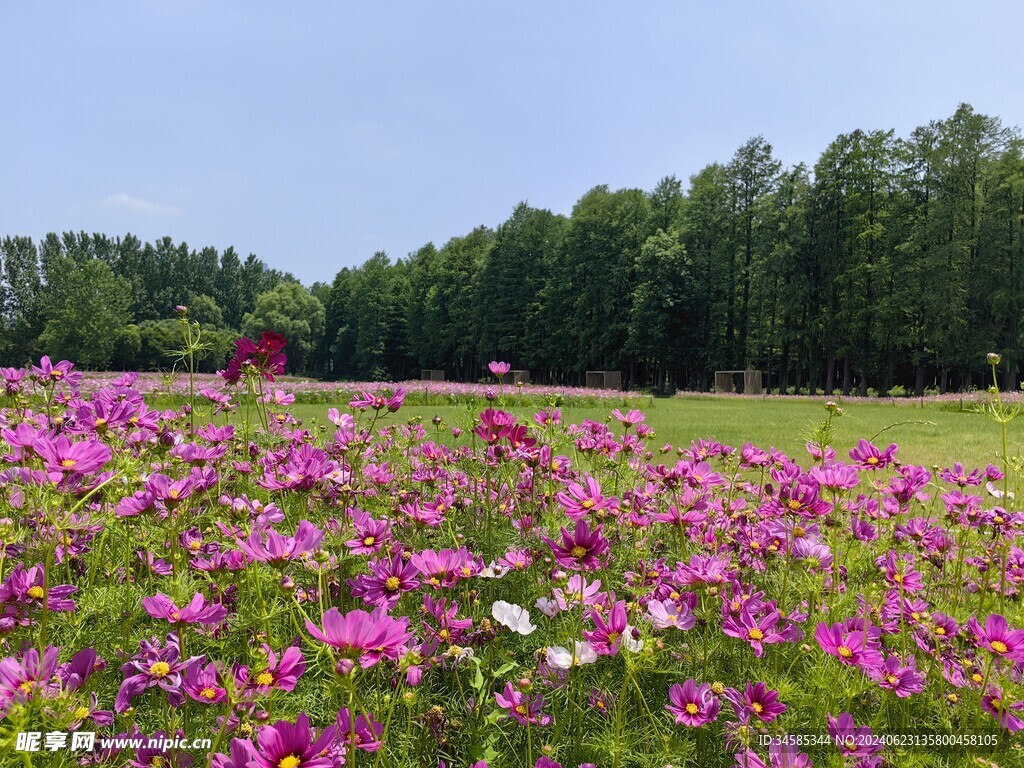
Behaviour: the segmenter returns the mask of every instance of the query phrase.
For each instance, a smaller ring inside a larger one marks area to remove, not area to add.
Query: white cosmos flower
[[[998,489],[992,481],[986,482],[986,488],[991,495],[996,498],[1003,498],[1004,494],[1002,490]],[[1007,496],[1011,499],[1015,498],[1013,492],[1008,492]]]
[[[594,663],[597,659],[597,654],[590,643],[586,641],[575,641],[575,655],[566,648],[559,646],[545,648],[547,661],[550,666],[557,669],[569,669],[574,665],[580,665]]]
[[[523,607],[499,600],[492,605],[492,617],[501,624],[524,636],[531,634],[537,627],[531,623],[528,611]]]
[[[631,625],[626,625],[622,638],[622,643],[629,652],[634,653],[640,652],[644,646],[643,640],[638,639],[634,639],[633,635],[634,629]]]
[[[504,577],[509,572],[510,568],[506,566],[500,566],[493,560],[488,566],[484,567],[479,576],[482,578],[488,578],[499,579]]]

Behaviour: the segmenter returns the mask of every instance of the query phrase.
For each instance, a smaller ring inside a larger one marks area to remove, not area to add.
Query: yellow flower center
[[[372,546],[375,542],[375,536],[366,536],[363,541],[364,546]]]
[[[439,633],[439,638],[447,642],[451,637],[450,633],[448,629],[441,629]]]
[[[749,544],[750,549],[756,550],[760,548],[761,546],[759,542],[755,541],[751,541]]]
[[[845,659],[850,659],[853,655],[853,651],[849,648],[845,646],[839,646],[837,650],[839,656]]]
[[[260,673],[255,677],[256,685],[264,686],[268,686],[272,684],[274,680],[273,675],[268,671],[264,671]]]
[[[878,464],[879,460],[878,457],[872,456],[871,456],[866,459],[866,463],[870,465],[874,465]]]
[[[608,640],[609,644],[613,644],[617,642],[621,636],[619,632],[613,631],[608,633]]]
[[[1008,650],[1006,644],[1001,641],[996,640],[991,643],[992,650],[1000,654],[1005,654]]]
[[[711,691],[717,695],[721,695],[725,689],[725,685],[720,681],[714,681],[711,685]]]
[[[904,582],[904,578],[902,574],[896,573],[893,577],[893,581],[898,584],[902,584]]]
[[[788,507],[792,510],[798,509],[801,505],[799,499],[790,499],[788,502]]]
[[[757,714],[761,714],[763,711],[763,705],[758,702],[753,702],[751,705],[751,709]]]
[[[764,635],[762,631],[757,628],[749,629],[748,636],[749,639],[758,641],[763,639]]]
[[[596,506],[596,502],[591,499],[587,499],[582,502],[581,506],[585,509],[590,509]]]
[[[571,551],[572,557],[578,559],[583,557],[587,554],[587,550],[583,546],[577,545]]]
[[[300,758],[294,755],[288,755],[280,760],[278,764],[278,768],[297,768],[300,764]]]
[[[981,683],[983,680],[983,676],[979,673],[976,672],[971,675],[972,682]]]
[[[398,577],[392,576],[387,579],[384,584],[385,588],[389,591],[397,591],[400,586],[400,581]]]
[[[153,757],[150,761],[150,766],[153,768],[165,768],[168,764],[165,758],[158,755]]]
[[[517,713],[525,717],[528,713],[528,707],[524,704],[520,704],[514,708]]]
[[[155,677],[160,678],[166,677],[170,672],[170,666],[166,662],[158,661],[153,664],[150,668],[150,674]]]
[[[685,708],[686,712],[691,715],[694,715],[698,713],[699,709],[697,705],[693,703],[688,703]]]
[[[180,495],[180,489],[171,488],[168,493],[169,497],[173,499],[178,499]]]
[[[944,636],[946,634],[946,630],[945,628],[941,626],[937,626],[935,630],[935,634],[940,636]]]
[[[60,466],[66,468],[73,468],[76,464],[76,460],[72,459],[65,459],[60,462]]]
[[[885,678],[890,685],[894,685],[898,682],[898,678],[892,674],[888,674]]]
[[[27,590],[27,594],[29,598],[36,599],[42,599],[44,596],[44,589],[41,587],[36,585],[31,587]]]
[[[958,695],[955,693],[951,693],[947,695],[947,700],[951,703],[956,704],[959,699]]]
[[[805,529],[797,525],[793,530],[794,537],[798,538],[802,537],[806,535]]]
[[[82,720],[89,716],[90,712],[89,708],[83,706],[78,708],[77,708],[73,714],[73,720]]]
[[[207,687],[200,692],[200,696],[209,700],[216,698],[217,692],[213,688]]]
[[[28,680],[23,682],[18,686],[18,690],[26,694],[31,693],[37,681]]]

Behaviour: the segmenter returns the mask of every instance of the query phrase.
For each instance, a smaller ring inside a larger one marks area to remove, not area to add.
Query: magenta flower
[[[351,747],[370,752],[378,751],[382,745],[381,738],[384,728],[383,724],[376,721],[372,718],[359,713],[354,719],[348,707],[341,709],[337,715],[336,731],[338,738]]]
[[[333,768],[335,761],[330,753],[332,744],[337,737],[337,724],[328,726],[317,737],[310,728],[308,716],[302,711],[294,724],[281,720],[270,726],[264,726],[257,734],[256,747],[249,763],[249,768]]]
[[[54,585],[44,592],[43,579],[43,567],[39,565],[27,569],[19,562],[0,586],[0,603],[15,604],[31,608],[42,608],[44,595],[46,596],[46,607],[52,611],[76,611],[76,602],[68,597],[77,592],[77,587],[70,585]]]
[[[584,635],[598,655],[613,655],[617,653],[624,634],[629,630],[627,620],[626,605],[625,601],[618,601],[611,609],[606,620],[600,611],[591,611],[590,616],[595,625],[595,631],[584,631]]]
[[[253,531],[247,540],[237,540],[236,543],[240,550],[253,560],[279,565],[305,557],[316,550],[325,536],[324,532],[305,520],[300,520],[295,535],[290,537],[283,536],[272,529],[267,530],[265,543],[258,531]]]
[[[511,370],[511,366],[508,362],[491,361],[488,365],[489,371],[500,380],[506,374]]]
[[[879,450],[876,446],[862,438],[850,452],[850,458],[854,460],[859,468],[868,470],[883,469],[892,463],[898,450],[897,444],[891,444],[883,451]]]
[[[557,544],[548,537],[541,538],[550,547],[555,558],[559,565],[576,570],[594,570],[601,566],[601,559],[609,550],[609,543],[601,534],[602,526],[598,525],[592,532],[586,520],[578,520],[574,531],[571,535],[565,527],[561,527],[562,545]]]
[[[677,684],[672,685],[669,691],[669,704],[665,705],[665,709],[675,716],[675,722],[689,726],[698,727],[716,720],[720,709],[719,700],[715,697],[709,684],[702,684],[698,687],[695,680],[691,678],[681,685]]]
[[[57,668],[58,656],[58,649],[48,645],[41,660],[37,650],[33,648],[25,652],[21,659],[10,657],[0,660],[0,717],[5,717],[13,704],[25,703],[36,695],[37,691],[42,692],[46,685],[52,678]]]
[[[268,695],[275,690],[290,692],[294,690],[298,679],[304,673],[306,666],[304,656],[297,646],[289,646],[279,658],[266,644],[262,646],[267,659],[265,668],[257,672],[252,672],[248,666],[236,667],[234,674],[236,689],[243,691],[252,691],[259,695]]]
[[[904,665],[897,656],[890,656],[880,666],[867,668],[867,674],[882,687],[893,691],[897,697],[906,698],[913,694],[923,691],[925,686],[925,676],[917,670],[915,661],[913,656],[908,657],[908,664]]]
[[[142,598],[142,606],[151,617],[168,621],[174,626],[186,624],[195,624],[212,625],[220,623],[227,616],[227,608],[222,605],[212,603],[206,606],[206,598],[200,593],[196,593],[186,607],[180,608],[169,596],[159,593],[155,596]]]
[[[45,385],[60,383],[64,383],[71,387],[77,387],[84,375],[80,372],[74,372],[72,363],[66,360],[62,360],[55,365],[53,365],[49,356],[42,356],[39,366],[32,366],[32,378]]]
[[[79,476],[94,473],[103,467],[110,459],[112,455],[110,447],[98,440],[87,440],[72,442],[62,434],[52,439],[43,437],[37,439],[33,447],[35,451],[43,460],[47,474],[50,480],[55,482],[67,476]]]
[[[133,699],[149,688],[159,687],[168,693],[168,701],[173,706],[179,706],[184,700],[182,689],[182,675],[190,667],[200,661],[202,657],[192,657],[184,661],[179,660],[180,652],[177,638],[173,634],[169,634],[166,639],[166,644],[161,647],[156,640],[140,642],[140,652],[121,667],[126,676],[120,687],[115,702],[115,711],[119,713],[125,712],[130,706]]]
[[[779,695],[777,691],[768,689],[765,683],[759,682],[753,685],[748,680],[745,692],[742,693],[732,688],[725,688],[724,695],[730,703],[737,717],[743,723],[748,723],[751,717],[755,717],[765,722],[771,722],[788,709],[786,705],[778,701]]]
[[[1005,658],[1015,662],[1024,662],[1024,630],[1019,629],[1011,630],[1005,618],[998,614],[992,614],[986,618],[984,629],[973,615],[968,622],[968,629],[974,636],[978,644],[992,653],[998,658]]]
[[[882,751],[883,747],[881,740],[874,737],[872,729],[867,726],[856,726],[851,715],[847,713],[843,713],[837,718],[827,715],[828,724],[827,729],[833,741],[839,748],[845,758],[856,758],[862,760],[870,758]]]
[[[245,337],[236,340],[236,352],[226,369],[217,373],[229,384],[237,384],[241,378],[251,373],[273,382],[276,376],[283,374],[287,358],[283,351],[287,340],[280,334],[269,331],[264,331],[258,344]]]
[[[204,704],[214,704],[222,702],[227,697],[227,692],[221,683],[219,672],[215,663],[211,662],[204,669],[198,664],[191,665],[183,674],[183,690],[191,699]]]
[[[866,669],[882,665],[882,658],[881,653],[873,647],[866,632],[859,630],[849,631],[843,623],[835,623],[830,627],[823,622],[818,624],[815,634],[816,639],[823,650],[827,653],[837,658],[843,664],[854,666],[860,666]]]
[[[368,565],[370,573],[361,575],[349,581],[353,596],[360,598],[369,605],[384,608],[389,610],[396,605],[403,593],[417,589],[419,585],[419,571],[414,563],[404,561],[400,554],[388,559],[371,561]]]
[[[566,491],[558,493],[554,499],[565,508],[567,517],[573,520],[579,520],[591,513],[595,513],[615,506],[615,500],[606,498],[602,494],[598,480],[588,476],[585,480],[585,487],[577,483],[571,483]]]
[[[1004,699],[1002,690],[997,686],[991,686],[982,698],[981,703],[983,710],[993,716],[999,724],[1012,733],[1016,733],[1024,728],[1024,721],[1014,713],[1024,711],[1024,702],[1020,701],[1011,703]]]
[[[518,690],[510,683],[506,683],[503,693],[494,693],[495,700],[499,707],[509,710],[505,719],[514,719],[522,725],[532,724],[544,726],[551,723],[552,717],[541,712],[545,702],[542,696],[534,696],[530,697]]]
[[[748,609],[744,608],[738,616],[730,615],[723,622],[723,631],[726,635],[744,640],[749,643],[756,657],[760,658],[764,652],[763,644],[771,644],[785,642],[786,637],[775,630],[775,626],[779,622],[780,616],[777,610],[773,610],[757,618],[752,615]]]
[[[669,600],[661,601],[652,599],[647,606],[647,617],[653,626],[660,629],[675,628],[682,630],[687,630],[695,626],[696,618],[690,608],[684,604]]]
[[[412,555],[410,562],[423,577],[426,583],[435,588],[452,588],[462,580],[479,574],[483,570],[481,561],[463,546],[456,550],[446,549],[438,551],[427,549]]]
[[[371,615],[361,610],[354,610],[342,615],[337,608],[331,608],[323,615],[323,629],[318,628],[307,619],[306,624],[307,629],[313,637],[337,649],[348,659],[357,659],[363,669],[375,666],[382,658],[396,660],[404,654],[406,644],[412,637],[406,617],[392,618],[381,608],[377,608]]]

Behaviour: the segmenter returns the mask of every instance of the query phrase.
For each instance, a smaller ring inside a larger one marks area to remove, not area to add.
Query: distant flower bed
[[[274,386],[294,396],[297,403],[332,403],[339,402],[361,392],[395,391],[404,390],[407,404],[429,404],[462,403],[491,400],[504,396],[512,403],[517,397],[528,403],[543,402],[560,399],[563,403],[584,404],[591,402],[626,402],[643,399],[639,393],[614,390],[532,384],[499,386],[495,384],[465,383],[412,380],[400,382],[330,382],[298,377],[279,376]],[[171,377],[166,374],[150,372],[139,374],[134,388],[148,395],[170,394],[176,396],[185,396],[189,389],[188,376],[179,373]],[[80,386],[81,391],[89,393],[96,392],[125,375],[117,372],[85,373]],[[195,374],[195,389],[208,389],[225,390],[225,379],[215,374]]]

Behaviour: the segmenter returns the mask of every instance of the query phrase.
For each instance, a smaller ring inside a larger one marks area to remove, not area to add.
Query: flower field
[[[243,339],[231,366],[215,381],[187,377],[160,398],[137,373],[85,379],[68,361],[0,371],[4,381],[0,617],[0,759],[11,765],[203,766],[237,768],[619,766],[1022,766],[1024,618],[1019,602],[1024,573],[1016,464],[1003,448],[999,465],[923,467],[890,443],[833,444],[840,407],[828,402],[804,454],[787,456],[767,445],[658,444],[641,410],[608,406],[609,421],[571,423],[552,405],[523,420],[505,409],[519,391],[493,387],[471,429],[403,419],[404,388],[355,387],[344,404],[324,410],[331,429],[308,429],[288,411],[296,396],[282,380],[284,339],[266,333],[258,343]],[[18,749],[19,733],[95,732],[92,751]],[[100,737],[210,739],[206,749],[102,746]],[[995,443],[1019,407],[998,398],[988,403]]]

